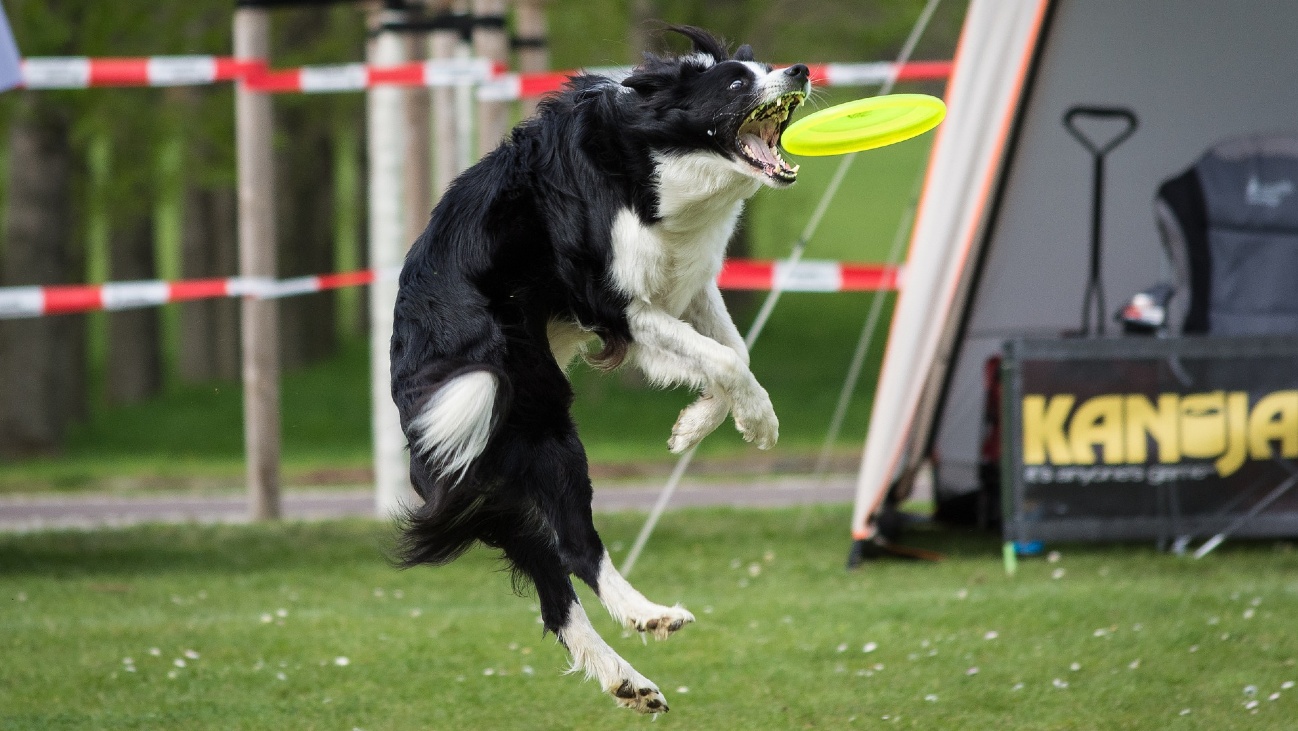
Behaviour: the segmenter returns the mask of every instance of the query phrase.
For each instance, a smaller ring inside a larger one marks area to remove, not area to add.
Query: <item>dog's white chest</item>
[[[660,159],[658,163],[659,203],[658,222],[647,226],[629,209],[620,210],[612,226],[613,278],[620,289],[635,299],[656,306],[677,317],[720,271],[726,247],[741,213],[744,200],[756,191],[757,184],[735,172],[730,162],[711,154],[694,154]]]

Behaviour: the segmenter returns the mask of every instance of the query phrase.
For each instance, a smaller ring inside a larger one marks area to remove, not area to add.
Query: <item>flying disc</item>
[[[834,106],[811,114],[791,124],[781,136],[781,145],[790,154],[805,156],[820,156],[835,155],[872,149],[896,143],[919,135],[936,127],[945,116],[946,108],[941,99],[923,94],[894,94],[861,99]]]

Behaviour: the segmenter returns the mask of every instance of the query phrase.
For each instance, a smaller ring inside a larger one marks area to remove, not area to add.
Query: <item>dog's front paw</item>
[[[659,640],[665,639],[686,625],[695,621],[694,615],[679,605],[671,607],[653,605],[644,610],[627,617],[625,622],[628,627],[641,633],[650,634]]]
[[[639,713],[646,714],[654,714],[667,712],[669,708],[663,695],[653,683],[637,673],[633,673],[635,677],[624,680],[619,684],[607,690],[616,698],[619,706],[632,709]]]
[[[779,424],[768,394],[761,386],[755,383],[749,393],[735,399],[732,407],[736,426],[745,440],[754,443],[760,449],[766,450],[774,446],[778,439]]]
[[[693,403],[682,410],[672,430],[672,435],[668,442],[669,450],[675,454],[680,454],[696,445],[723,422],[729,410],[729,406],[723,399],[704,394]]]

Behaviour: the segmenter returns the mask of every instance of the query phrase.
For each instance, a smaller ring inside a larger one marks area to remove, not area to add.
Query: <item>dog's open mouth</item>
[[[791,165],[782,158],[778,149],[781,134],[788,124],[792,111],[805,99],[805,94],[799,91],[784,94],[772,101],[759,105],[739,127],[737,138],[740,155],[751,165],[767,176],[783,182],[795,182],[799,166]]]

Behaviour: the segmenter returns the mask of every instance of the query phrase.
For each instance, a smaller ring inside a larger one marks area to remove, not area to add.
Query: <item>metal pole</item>
[[[473,52],[476,57],[498,62],[507,62],[509,50],[507,34],[503,23],[506,7],[505,0],[473,0],[472,5],[475,23],[472,35]],[[478,102],[478,157],[482,157],[496,148],[508,131],[509,123],[509,105],[504,102]]]
[[[250,517],[254,520],[272,520],[281,517],[280,484],[280,406],[277,303],[273,300],[245,296],[241,302],[242,375],[246,472]],[[253,281],[273,279],[276,275],[274,184],[271,99],[268,95],[250,90],[241,82],[235,92],[239,270],[241,277]],[[242,60],[266,61],[269,50],[269,15],[264,8],[239,7],[235,10],[233,29],[235,57]]]
[[[383,86],[367,90],[367,136],[369,171],[369,268],[381,272],[401,265],[407,247],[402,194],[406,147],[405,95],[399,87]],[[390,389],[390,366],[389,345],[393,324],[393,311],[397,290],[397,282],[380,278],[369,287],[372,420],[377,513],[381,518],[397,515],[416,502],[409,484],[406,444]],[[367,47],[368,63],[376,65],[395,65],[405,61],[407,42],[397,32],[380,32]],[[371,28],[402,21],[404,13],[391,10],[376,10],[371,13]]]

